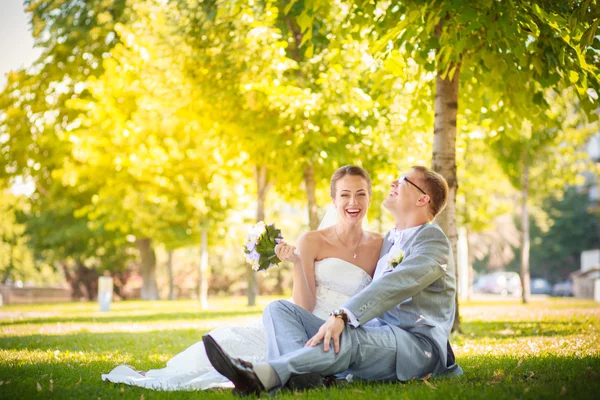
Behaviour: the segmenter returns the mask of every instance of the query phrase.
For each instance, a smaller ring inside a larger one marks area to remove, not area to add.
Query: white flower
[[[395,253],[388,258],[387,265],[389,270],[393,269],[401,263],[404,257],[404,251],[400,249]]]

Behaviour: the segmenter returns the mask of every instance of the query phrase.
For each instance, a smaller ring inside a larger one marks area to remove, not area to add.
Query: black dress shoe
[[[285,388],[296,391],[302,391],[312,389],[328,388],[349,383],[345,379],[339,380],[335,375],[322,376],[317,373],[305,373],[307,374],[292,375],[286,384]]]
[[[233,358],[226,354],[223,350],[210,335],[204,335],[203,340],[208,358],[215,369],[234,383],[235,387],[234,392],[240,396],[259,395],[261,391],[265,390],[253,369],[253,365],[249,362],[237,358]]]
[[[286,384],[285,388],[295,391],[302,391],[311,389],[315,389],[324,388],[325,386],[323,377],[317,373],[308,373],[306,374],[292,375]]]

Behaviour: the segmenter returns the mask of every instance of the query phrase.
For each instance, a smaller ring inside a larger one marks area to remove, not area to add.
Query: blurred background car
[[[549,281],[545,279],[541,278],[532,278],[530,284],[530,288],[531,294],[538,294],[551,295],[552,293],[553,288]]]
[[[552,296],[559,297],[572,297],[574,294],[573,289],[573,285],[572,280],[569,279],[567,280],[556,283],[553,287],[552,292]]]
[[[521,296],[522,292],[522,287],[519,275],[515,272],[508,272],[502,271],[480,276],[474,284],[473,287],[474,292],[497,294],[504,296],[512,295],[513,296]]]

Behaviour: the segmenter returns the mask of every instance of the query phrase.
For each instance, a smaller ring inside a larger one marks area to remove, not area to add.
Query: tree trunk
[[[168,299],[171,300],[176,300],[175,286],[174,282],[173,265],[173,257],[174,251],[169,249],[168,254],[167,267],[169,282],[169,294]]]
[[[156,280],[156,259],[154,251],[152,247],[151,239],[148,238],[136,239],[136,245],[140,253],[141,263],[141,273],[143,281],[141,292],[141,300],[159,300],[159,295]]]
[[[436,79],[436,88],[434,104],[435,117],[432,164],[432,169],[442,175],[446,180],[449,187],[448,202],[444,211],[436,218],[436,222],[441,227],[448,237],[451,243],[454,259],[456,283],[458,286],[457,242],[458,236],[456,222],[456,194],[458,187],[456,169],[456,144],[458,97],[460,64],[454,65],[451,69],[455,67],[454,75],[441,79],[442,72],[438,71]],[[458,299],[456,295],[455,318],[452,330],[460,332],[460,320]]]
[[[127,281],[131,277],[131,272],[128,270],[125,271],[115,272],[112,273],[113,279],[113,293],[121,299],[126,299],[127,297],[124,288]]]
[[[91,301],[97,298],[98,290],[98,273],[96,268],[87,268],[82,261],[76,259],[75,263],[76,267],[73,273],[69,270],[67,263],[63,261],[60,264],[67,282],[71,288],[71,296],[73,301],[78,301],[84,299]]]
[[[87,300],[92,301],[97,298],[98,290],[98,278],[99,276],[96,268],[90,268],[86,267],[82,261],[78,260],[76,261],[77,269],[76,276],[78,280],[80,285],[84,287]]]
[[[521,222],[522,230],[520,260],[520,275],[522,286],[522,302],[525,304],[529,302],[530,296],[530,278],[529,265],[530,243],[529,217],[527,204],[528,198],[529,176],[529,167],[526,159],[524,156],[524,165],[522,181],[522,196],[521,198],[522,204]]]
[[[266,166],[255,166],[255,176],[257,184],[257,207],[256,222],[264,221],[265,217],[265,202],[268,191],[271,185],[268,179],[268,172]],[[256,305],[256,298],[258,295],[258,275],[249,265],[248,270],[249,275],[248,278],[248,306],[252,306]]]
[[[307,198],[308,204],[308,208],[309,226],[310,230],[317,230],[319,224],[317,211],[316,194],[316,188],[314,172],[314,164],[308,164],[304,170],[304,181],[306,189]]]
[[[275,272],[276,282],[274,288],[274,290],[275,294],[279,295],[283,295],[283,277],[282,268],[276,268],[276,274]]]
[[[206,310],[208,307],[208,274],[209,270],[208,261],[208,252],[207,235],[207,231],[204,227],[201,232],[201,258],[199,274],[199,300],[201,305],[201,309]]]
[[[64,261],[60,263],[60,264],[67,282],[71,288],[71,297],[72,301],[78,301],[85,296],[80,286],[79,281],[76,276],[76,275],[71,273],[67,264],[68,263]]]

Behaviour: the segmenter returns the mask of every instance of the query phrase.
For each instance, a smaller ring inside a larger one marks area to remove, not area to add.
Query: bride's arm
[[[313,311],[316,303],[316,297],[315,268],[314,263],[318,250],[318,240],[314,236],[316,232],[309,232],[302,234],[298,239],[297,246],[300,256],[293,254],[294,247],[286,244],[280,247],[275,251],[281,260],[291,261],[293,264],[293,285],[292,298],[294,303],[302,307],[311,312]]]
[[[317,232],[308,232],[303,234],[298,238],[297,245],[300,254],[297,261],[294,264],[294,271],[293,290],[292,295],[294,303],[299,305],[311,312],[314,310],[316,303],[315,261],[318,250],[317,240],[313,237]]]

